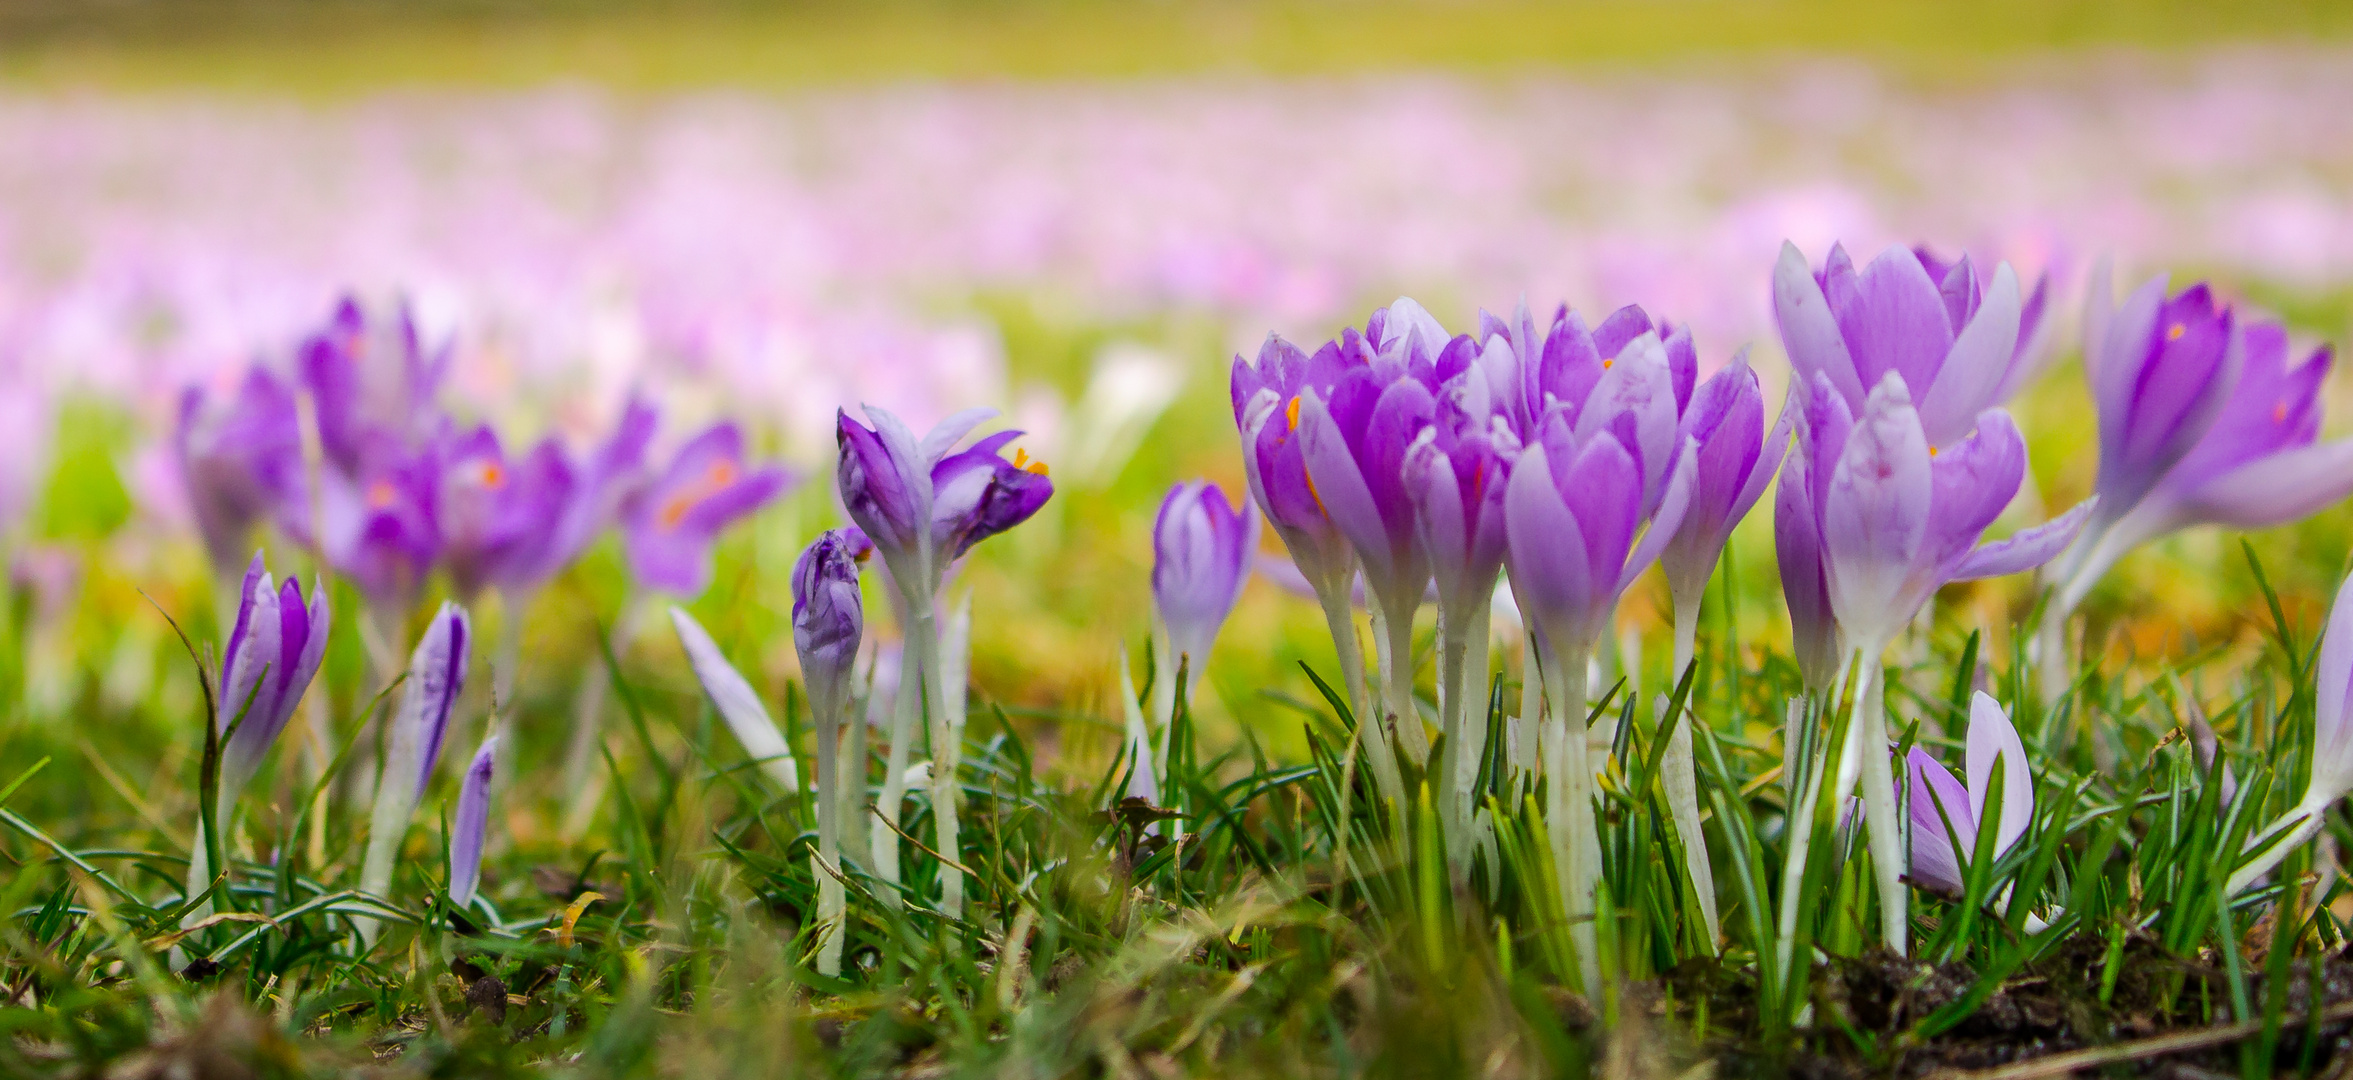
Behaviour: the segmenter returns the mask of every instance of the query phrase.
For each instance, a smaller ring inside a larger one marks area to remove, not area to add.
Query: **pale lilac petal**
[[[1866,393],[1833,313],[1803,254],[1791,243],[1785,242],[1773,275],[1773,299],[1776,318],[1785,350],[1801,381],[1820,375],[1827,377],[1840,395],[1850,402],[1862,401]]]
[[[453,906],[462,909],[471,904],[479,887],[481,863],[489,824],[489,801],[499,738],[494,734],[485,740],[472,760],[463,778],[450,834],[448,893]]]
[[[1842,306],[1834,296],[1832,305],[1840,331],[1852,356],[1858,381],[1874,386],[1890,372],[1901,374],[1907,386],[1931,387],[1955,340],[1940,292],[1911,250],[1900,245],[1890,247],[1856,275],[1854,300]]]
[[[1951,895],[1961,894],[1965,889],[1954,841],[1957,837],[1961,853],[1973,850],[1976,827],[1966,788],[1948,770],[1921,749],[1914,746],[1907,760],[1912,879],[1923,888]]]
[[[1970,322],[1963,328],[1921,402],[1920,411],[1924,431],[1931,446],[1949,445],[1969,434],[1979,412],[1998,403],[1994,397],[2009,367],[2019,328],[2021,300],[2018,281],[2009,264],[1999,265],[1991,286]]]
[[[1963,581],[2003,576],[2036,568],[2057,557],[2079,535],[2099,501],[2096,495],[2081,502],[2057,519],[2021,531],[2004,540],[1980,546],[1969,552],[1946,578],[1950,581]]]
[[[1687,439],[1675,458],[1676,464],[1670,474],[1656,511],[1642,539],[1628,556],[1622,572],[1615,584],[1615,592],[1621,593],[1655,561],[1673,539],[1690,507],[1698,461],[1696,440]]]
[[[790,748],[766,710],[758,694],[730,662],[702,626],[678,606],[670,609],[671,621],[698,680],[715,708],[751,758],[786,791],[798,791],[799,777]]]
[[[977,407],[960,411],[939,422],[923,437],[916,451],[924,462],[935,464],[942,458],[975,427],[998,414],[993,408]],[[878,411],[870,408],[868,412],[870,418]]]
[[[2331,803],[2353,783],[2353,723],[2347,723],[2353,708],[2353,659],[2353,577],[2348,577],[2334,600],[2315,671],[2315,745],[2312,778],[2313,793],[2327,795]]]
[[[1572,649],[1582,612],[1591,607],[1594,593],[1589,557],[1578,521],[1561,499],[1545,448],[1536,445],[1524,451],[1507,485],[1505,499],[1508,560],[1514,597],[1531,622],[1556,636],[1555,646]]]
[[[1314,498],[1331,521],[1345,534],[1368,565],[1368,572],[1389,573],[1397,557],[1390,547],[1388,532],[1373,495],[1344,436],[1319,393],[1302,394],[1298,436]]]
[[[1927,537],[1931,511],[1931,462],[1927,444],[1901,378],[1891,373],[1875,390],[1849,438],[1830,481],[1822,510],[1824,547],[1830,595],[1840,625],[1856,645],[1875,652],[1912,614],[1896,608]]]
[[[2353,494],[2353,439],[2306,446],[2260,458],[2205,482],[2182,499],[2182,512],[2186,519],[2248,529],[2266,528],[2310,515]]]
[[[1985,803],[1990,794],[1992,772],[1997,759],[2003,763],[2004,795],[1996,831],[1997,841],[1996,858],[2007,851],[2027,831],[2032,819],[2034,804],[2034,783],[2022,741],[1999,702],[1981,691],[1973,695],[1965,745],[1965,770],[1967,774],[1971,816],[1982,822],[1988,813]]]

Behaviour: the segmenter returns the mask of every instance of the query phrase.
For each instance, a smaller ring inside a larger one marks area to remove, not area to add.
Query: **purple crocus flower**
[[[1695,629],[1702,594],[1732,532],[1760,498],[1776,472],[1787,449],[1791,411],[1785,408],[1769,433],[1765,430],[1762,392],[1756,375],[1746,362],[1745,351],[1703,385],[1681,418],[1679,434],[1696,446],[1694,483],[1689,509],[1659,558],[1674,601],[1678,640],[1677,669],[1689,661],[1683,640],[1687,624]]]
[[[482,859],[489,825],[491,788],[500,738],[494,734],[485,739],[469,764],[462,781],[449,840],[448,897],[453,908],[462,909],[470,905],[478,892]]]
[[[2022,741],[2001,705],[1981,691],[1973,696],[1965,747],[1966,786],[1917,745],[1907,759],[1911,878],[1921,887],[1956,897],[1964,892],[1962,859],[1974,859],[1980,824],[1987,816],[1995,762],[2002,764],[2002,803],[1990,811],[1998,816],[1996,848],[1990,857],[1997,859],[2016,845],[2031,825],[2035,806],[2034,783]]]
[[[330,464],[347,472],[361,472],[364,462],[388,445],[420,445],[438,438],[446,421],[436,406],[437,393],[453,359],[450,342],[426,343],[409,306],[401,303],[390,320],[371,321],[355,298],[342,299],[326,325],[302,341],[296,356],[297,380],[313,399],[321,447]]]
[[[2116,308],[2105,264],[2095,273],[2086,318],[2086,363],[2101,424],[2100,512],[2064,564],[2046,628],[2048,635],[2111,566],[2136,547],[2177,529],[2204,524],[2261,529],[2301,518],[2353,493],[2353,440],[2316,443],[2322,417],[2321,389],[2334,357],[2324,346],[2291,367],[2287,334],[2276,324],[2248,324],[2216,302],[2203,283],[2169,299],[2162,276],[2149,282]]]
[[[846,510],[891,568],[892,579],[927,605],[951,562],[982,540],[1013,527],[1033,515],[1050,498],[1053,489],[1043,462],[1031,462],[1018,452],[1014,461],[1000,454],[1021,432],[1005,432],[985,438],[963,452],[951,454],[958,441],[994,413],[983,408],[961,412],[936,425],[919,443],[897,416],[871,405],[865,409],[871,428],[837,412],[837,440],[841,452],[836,482]]]
[[[1196,481],[1177,485],[1166,496],[1155,521],[1152,583],[1155,605],[1170,646],[1167,673],[1173,676],[1178,658],[1189,658],[1189,677],[1196,683],[1207,664],[1210,647],[1248,580],[1251,557],[1257,547],[1258,515],[1250,504],[1234,510],[1217,484]]]
[[[794,642],[812,698],[838,707],[849,701],[853,670],[864,627],[862,599],[859,590],[859,563],[873,551],[864,534],[854,526],[822,533],[796,560],[792,578]]]
[[[1412,698],[1411,625],[1431,578],[1429,555],[1417,531],[1403,470],[1406,451],[1434,417],[1436,402],[1430,388],[1412,367],[1423,356],[1389,354],[1368,365],[1349,368],[1325,394],[1311,388],[1301,395],[1298,432],[1308,491],[1353,548],[1385,633],[1380,640],[1387,694],[1385,709],[1396,727],[1391,734],[1417,764],[1427,757],[1428,743]],[[1420,343],[1427,332],[1417,330],[1401,340]]]
[[[1887,744],[1878,676],[1883,651],[1935,591],[1947,582],[2008,574],[2042,565],[2073,540],[2096,503],[2090,500],[2059,518],[1996,543],[1978,546],[1982,533],[2011,501],[2024,477],[2026,447],[2006,412],[1991,408],[1977,416],[1973,430],[1939,450],[1932,447],[1900,370],[1882,374],[1859,416],[1852,415],[1830,372],[1813,373],[1800,425],[1800,468],[1785,467],[1784,486],[1800,481],[1806,490],[1781,505],[1808,520],[1783,520],[1780,532],[1794,547],[1781,553],[1785,570],[1795,568],[1798,589],[1807,588],[1804,549],[1818,543],[1820,571],[1841,650],[1850,650],[1860,668],[1853,694],[1854,714],[1830,775],[1832,797],[1843,798],[1860,776],[1881,900],[1884,942],[1900,953],[1908,937],[1902,851],[1892,768],[1880,748]],[[1793,835],[1790,868],[1802,867],[1810,834]],[[1783,929],[1793,926],[1794,906],[1784,904]],[[1800,800],[1811,807],[1820,792],[1810,788]],[[1802,611],[1793,593],[1793,619],[1810,617]]]
[[[958,705],[950,702],[947,664],[943,662],[935,599],[950,564],[977,543],[1032,517],[1053,494],[1044,463],[1032,463],[1020,452],[1010,461],[1000,453],[1019,432],[989,436],[959,454],[950,451],[991,412],[972,410],[956,414],[935,427],[920,441],[890,412],[870,406],[865,409],[871,428],[837,412],[838,492],[847,512],[880,554],[908,621],[908,638],[915,660],[902,687],[921,689],[919,694],[901,693],[893,718],[891,762],[879,806],[883,821],[895,826],[914,723],[927,716],[936,759],[931,770],[934,812],[940,851],[958,851],[957,795]],[[896,831],[877,828],[873,853],[877,869],[887,880],[897,881]],[[943,875],[941,905],[950,912],[962,911],[962,873],[951,869]],[[951,689],[963,694],[962,679]]]
[[[622,507],[624,546],[637,583],[685,597],[697,595],[708,585],[711,574],[711,549],[721,530],[785,492],[793,480],[781,466],[748,466],[742,432],[733,424],[722,421],[687,442],[651,483],[630,495]]]
[[[1697,381],[1697,352],[1689,330],[1655,322],[1638,304],[1621,307],[1605,318],[1599,327],[1589,329],[1579,314],[1563,304],[1557,307],[1545,333],[1539,335],[1524,301],[1509,322],[1482,311],[1480,338],[1491,346],[1480,354],[1479,364],[1490,372],[1490,381],[1516,386],[1516,391],[1498,396],[1497,411],[1510,419],[1513,430],[1527,442],[1550,410],[1563,407],[1576,422],[1602,382],[1630,346],[1649,338],[1656,343],[1666,374],[1664,384],[1671,392],[1671,412],[1678,416],[1689,406]],[[1499,339],[1509,346],[1499,354],[1491,348]],[[1643,386],[1651,384],[1652,373],[1644,372]],[[1655,446],[1659,442],[1653,421],[1651,435]]]
[[[1614,423],[1580,440],[1561,411],[1555,409],[1513,467],[1505,493],[1506,559],[1515,598],[1539,640],[1542,678],[1550,707],[1542,722],[1540,742],[1547,781],[1546,827],[1561,892],[1577,941],[1585,987],[1599,985],[1590,916],[1601,871],[1584,727],[1585,677],[1593,643],[1605,632],[1621,593],[1656,557],[1678,527],[1688,505],[1695,455],[1687,444],[1645,531],[1645,475],[1640,462],[1609,428],[1625,429]]]
[[[381,896],[389,886],[394,865],[411,816],[436,766],[454,709],[466,679],[471,632],[466,610],[445,600],[413,651],[399,708],[391,717],[385,759],[378,780],[368,843],[363,860],[361,891]]]
[[[1994,392],[1993,401],[2005,401],[2041,372],[2050,356],[2046,340],[2050,328],[2046,319],[2050,300],[2050,274],[2041,273],[2021,301],[2018,333],[2005,373]],[[1915,245],[1911,250],[1930,279],[1938,283],[1952,326],[1966,326],[1981,306],[1990,283],[1981,272],[1982,267],[1965,253],[1950,261],[1925,245]]]
[[[859,587],[859,564],[873,549],[855,526],[822,533],[798,559],[793,572],[793,614],[795,643],[810,694],[817,735],[819,840],[816,855],[821,865],[813,871],[819,887],[819,918],[823,928],[818,962],[821,974],[839,974],[842,933],[839,925],[846,905],[839,874],[840,831],[851,807],[842,783],[841,735],[844,724],[854,722],[849,713],[853,671],[863,632],[863,610]]]
[[[470,597],[486,586],[512,587],[531,581],[548,561],[546,551],[568,506],[578,497],[582,479],[556,439],[545,440],[523,459],[509,462],[495,433],[485,424],[460,437],[444,450],[438,497],[438,522],[442,536],[442,559],[460,596]]]
[[[1785,244],[1772,281],[1774,308],[1785,347],[1798,377],[1810,383],[1819,375],[1844,399],[1851,413],[1861,413],[1872,390],[1893,372],[1917,395],[1919,421],[1928,445],[1942,448],[1970,434],[1981,411],[2000,403],[2017,362],[2023,306],[2016,274],[2004,263],[1981,293],[1965,260],[1946,272],[1949,293],[1911,249],[1891,247],[1858,273],[1842,246],[1834,246],[1821,271],[1812,271],[1794,244]]]
[[[299,498],[303,488],[301,436],[294,393],[265,368],[249,369],[232,397],[215,403],[201,386],[188,387],[180,399],[173,450],[203,542],[224,577],[233,569],[254,524],[268,517],[284,502]]]
[[[225,823],[237,797],[261,765],[262,759],[292,716],[322,660],[331,619],[327,596],[315,580],[308,605],[295,579],[278,584],[266,570],[262,554],[257,552],[244,577],[237,619],[221,660],[218,724],[229,739],[223,750],[218,819]]]
[[[1901,373],[1888,372],[1875,387],[1861,415],[1850,419],[1830,376],[1816,373],[1800,433],[1804,467],[1831,608],[1847,646],[1875,658],[1938,588],[1948,582],[2005,575],[2042,565],[2074,539],[2095,503],[2087,501],[2061,517],[1999,542],[1978,546],[1977,541],[2010,502],[2025,476],[2025,443],[2005,411],[1990,409],[1978,416],[1974,431],[1940,451],[1932,450]]]
[[[1844,652],[1831,606],[1818,518],[1813,501],[1814,483],[1803,446],[1801,452],[1785,457],[1776,489],[1775,528],[1776,557],[1793,639],[1792,651],[1806,689],[1817,692],[1829,689]],[[1810,401],[1813,397],[1799,390],[1799,401]]]

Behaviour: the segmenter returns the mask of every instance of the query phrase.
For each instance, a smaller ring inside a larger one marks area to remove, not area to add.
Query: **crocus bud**
[[[1565,662],[1582,663],[1607,625],[1622,591],[1654,560],[1680,522],[1688,504],[1692,454],[1686,450],[1648,531],[1636,536],[1642,523],[1643,476],[1641,466],[1617,439],[1604,430],[1580,444],[1556,413],[1542,438],[1525,449],[1513,469],[1505,495],[1507,558],[1514,595],[1524,615]]]
[[[1785,454],[1793,410],[1786,408],[1769,433],[1765,427],[1762,394],[1755,372],[1748,366],[1744,352],[1700,388],[1691,408],[1682,416],[1681,433],[1697,444],[1696,470],[1690,508],[1660,559],[1679,618],[1696,617],[1701,595],[1733,530],[1760,499]]]
[[[852,674],[863,631],[862,599],[859,588],[859,563],[872,549],[860,530],[853,527],[823,532],[797,559],[792,577],[794,642],[811,695],[831,708],[848,701]]]
[[[230,808],[292,716],[321,661],[331,621],[327,597],[316,581],[307,607],[296,580],[275,583],[258,551],[244,578],[237,621],[222,657],[217,723],[229,739],[223,751],[219,799],[223,812]]]
[[[471,903],[477,893],[480,877],[480,868],[489,822],[489,802],[499,740],[495,734],[485,740],[472,760],[462,781],[449,843],[448,895],[452,906],[462,909]]]
[[[738,519],[759,509],[791,487],[792,478],[782,467],[747,465],[743,435],[734,424],[721,422],[682,446],[668,467],[649,486],[631,496],[624,509],[624,544],[633,574],[641,584],[683,596],[698,595],[708,584],[712,572],[710,551],[721,531]]]
[[[671,608],[671,620],[696,676],[715,708],[753,760],[787,792],[798,791],[799,779],[792,752],[770,717],[756,692],[727,659],[706,631],[681,608]]]
[[[1964,890],[1960,857],[1974,858],[1980,823],[1991,813],[1997,815],[1995,859],[2008,852],[2030,828],[2035,806],[2034,783],[2022,741],[1998,701],[1980,691],[1972,699],[1965,754],[1966,787],[1924,750],[1914,746],[1908,759],[1912,877],[1922,887],[1956,896]],[[1988,809],[1995,761],[2003,763],[2002,800],[2000,806]]]
[[[1154,523],[1153,597],[1175,657],[1190,657],[1190,674],[1197,679],[1206,666],[1209,650],[1248,578],[1251,557],[1257,547],[1258,517],[1253,506],[1234,510],[1217,484],[1197,480],[1172,487]]]
[[[437,763],[452,713],[466,678],[471,627],[464,609],[445,600],[413,652],[400,706],[392,718],[384,766],[379,776],[368,844],[363,862],[362,891],[380,895],[390,884],[393,866],[412,813]]]

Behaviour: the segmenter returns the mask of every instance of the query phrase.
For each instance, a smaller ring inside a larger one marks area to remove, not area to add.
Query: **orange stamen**
[[[484,486],[494,488],[502,486],[504,481],[504,471],[500,464],[494,461],[484,461],[477,466],[477,481]]]
[[[2168,341],[2177,341],[2185,335],[2186,331],[2186,326],[2180,323],[2176,323],[2169,328],[2166,335]]]
[[[1298,427],[1302,398],[1295,395],[1286,406],[1286,416],[1288,424],[1287,431],[1296,431]]]
[[[387,481],[377,480],[368,489],[366,501],[370,509],[381,510],[389,508],[397,501],[398,495],[397,489]]]
[[[2288,409],[2287,403],[2283,400],[2275,404],[2272,414],[2272,418],[2275,424],[2284,423],[2287,417]]]

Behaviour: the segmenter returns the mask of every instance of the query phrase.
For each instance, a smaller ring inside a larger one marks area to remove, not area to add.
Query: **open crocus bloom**
[[[1982,411],[1997,405],[2012,384],[2022,315],[2022,301],[2017,277],[2007,264],[2001,265],[1980,295],[1973,272],[1964,263],[1946,271],[1951,293],[1932,278],[1916,252],[1892,246],[1858,273],[1843,248],[1834,246],[1820,272],[1812,271],[1795,245],[1785,244],[1772,282],[1775,313],[1794,370],[1807,382],[1822,376],[1853,412],[1862,412],[1868,396],[1892,373],[1900,376],[1919,402],[1919,421],[1928,445],[1942,447],[1969,435]]]
[[[2285,330],[2276,324],[2247,324],[2216,303],[2203,284],[2168,299],[2163,277],[2153,279],[2115,307],[2104,265],[2092,284],[2086,319],[2086,363],[2101,421],[2100,512],[2089,533],[2069,556],[2052,613],[2063,618],[2113,564],[2139,545],[2180,528],[2212,523],[2252,530],[2302,518],[2353,493],[2353,439],[2317,443],[2322,417],[2321,391],[2334,359],[2325,346],[2294,365]]]
[[[781,466],[748,466],[742,432],[732,423],[717,424],[681,447],[669,466],[649,485],[631,496],[624,510],[624,542],[633,574],[641,584],[683,596],[696,595],[710,583],[710,550],[722,530],[785,492],[793,480]]]
[[[962,453],[950,453],[968,432],[994,414],[988,409],[965,410],[944,420],[918,441],[902,421],[886,410],[870,406],[864,410],[872,427],[856,423],[843,412],[837,414],[837,439],[840,451],[837,485],[847,512],[884,559],[893,580],[913,603],[928,604],[952,560],[983,539],[1011,528],[1034,515],[1054,490],[1043,465],[1018,454],[1010,462],[1000,453],[1020,432],[1002,432],[984,439]]]
[[[1964,761],[1966,786],[1925,751],[1914,746],[1907,761],[1912,880],[1917,886],[1956,896],[1964,892],[1963,859],[1974,859],[1980,823],[1997,814],[1995,859],[2008,852],[2029,829],[2035,808],[2034,785],[2022,741],[1998,701],[1981,691],[1972,698]],[[2000,762],[2003,775],[2001,803],[1988,809],[1996,761]]]
[[[2072,541],[2093,507],[2088,501],[2059,518],[1982,547],[1977,542],[2014,496],[2024,477],[2026,447],[2007,413],[1996,408],[1980,414],[1972,430],[1940,450],[1933,448],[1900,372],[1883,375],[1859,417],[1850,415],[1830,376],[1816,372],[1802,417],[1800,455],[1804,460],[1784,481],[1783,534],[1792,549],[1783,552],[1785,566],[1807,548],[1819,548],[1826,596],[1846,646],[1876,657],[1937,589],[1949,582],[2004,575],[2042,565]]]
[[[1993,401],[2006,401],[2044,369],[2052,354],[2046,347],[2050,325],[2046,318],[2050,299],[2050,273],[2040,273],[2021,301],[2019,327],[2007,370],[1994,395]],[[1979,264],[1966,254],[1950,261],[1926,245],[1915,245],[1911,250],[1931,280],[1936,281],[1947,306],[1951,326],[1965,326],[1983,304],[1983,298],[1990,285]]]

